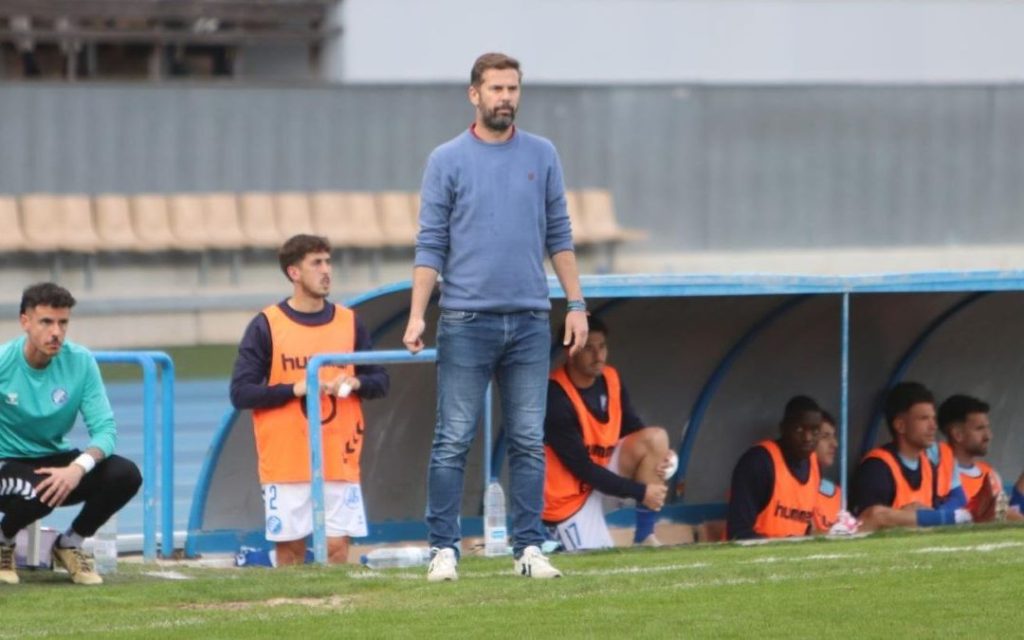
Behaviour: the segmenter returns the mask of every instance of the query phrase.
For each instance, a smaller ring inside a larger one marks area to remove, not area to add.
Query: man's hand
[[[565,333],[563,337],[563,346],[569,347],[569,356],[573,355],[583,348],[586,344],[588,336],[588,326],[587,315],[585,311],[569,311],[566,316],[565,327]]]
[[[73,463],[65,467],[49,467],[36,470],[37,474],[49,476],[36,486],[36,492],[40,501],[51,507],[58,507],[65,501],[68,496],[79,484],[86,471],[79,465]]]
[[[426,325],[424,318],[410,316],[403,339],[403,343],[409,352],[413,354],[420,352],[425,346],[422,338]]]
[[[660,484],[646,484],[645,493],[642,503],[644,506],[653,511],[660,511],[664,504],[667,493],[667,486]]]
[[[361,386],[361,381],[355,376],[346,376],[342,375],[332,382],[321,384],[321,392],[331,396],[346,397],[352,392],[358,390]]]
[[[305,396],[307,391],[307,385],[305,375],[300,380],[293,385],[293,392],[294,396],[300,398]]]

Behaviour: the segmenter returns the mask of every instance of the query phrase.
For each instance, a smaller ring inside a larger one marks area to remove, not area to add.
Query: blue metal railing
[[[133,364],[141,367],[143,378],[143,555],[146,561],[156,560],[156,512],[157,474],[156,394],[158,367],[161,381],[161,437],[160,442],[162,475],[159,484],[162,512],[161,553],[162,557],[169,557],[173,551],[174,465],[174,397],[175,371],[172,359],[165,353],[157,351],[100,351],[93,354],[97,362],[103,364]]]
[[[842,295],[841,331],[840,378],[841,382],[840,397],[839,433],[840,457],[840,472],[841,510],[848,510],[848,466],[847,453],[849,445],[849,420],[848,416],[849,408],[849,368],[850,326],[849,322],[850,310],[850,294],[847,292]]]
[[[307,364],[306,379],[307,389],[306,402],[309,430],[311,477],[311,488],[313,507],[313,546],[315,562],[326,565],[328,560],[324,510],[325,506],[324,491],[321,408],[321,395],[315,391],[319,389],[319,371],[321,367],[332,365],[391,364],[404,363],[431,363],[436,361],[436,349],[426,349],[416,354],[411,354],[406,350],[371,351],[314,355]]]

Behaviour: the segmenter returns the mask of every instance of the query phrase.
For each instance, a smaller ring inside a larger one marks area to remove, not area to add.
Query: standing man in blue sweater
[[[586,307],[579,281],[558,154],[550,141],[517,129],[513,124],[520,99],[521,75],[518,61],[502,53],[480,55],[472,67],[468,97],[475,110],[475,120],[468,130],[432,151],[424,174],[409,321],[402,341],[413,354],[424,348],[425,312],[439,275],[443,276],[437,337],[437,418],[429,468],[426,522],[434,554],[428,570],[428,581],[456,580],[465,464],[482,411],[486,387],[494,376],[500,390],[504,434],[508,442],[514,571],[524,577],[553,578],[561,576],[539,549],[546,536],[541,520],[545,467],[543,429],[550,358],[550,301],[543,261],[547,253],[568,300],[563,343],[574,353],[587,342]]]
[[[117,435],[114,418],[96,360],[87,349],[65,339],[75,298],[64,288],[52,283],[41,283],[24,289],[20,307],[20,323],[26,335],[0,345],[0,513],[0,583],[13,584],[20,582],[14,566],[14,543],[17,532],[50,513],[55,507],[85,503],[80,513],[55,543],[51,553],[55,564],[66,569],[75,584],[96,585],[103,583],[91,556],[82,550],[83,539],[91,536],[137,493],[143,478],[133,462],[113,454]],[[80,413],[90,437],[84,452],[71,447],[67,437]]]

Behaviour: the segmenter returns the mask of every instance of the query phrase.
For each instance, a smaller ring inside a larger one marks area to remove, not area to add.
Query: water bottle
[[[360,557],[361,564],[372,569],[403,568],[425,565],[430,562],[430,549],[423,547],[408,546],[406,547],[389,547],[375,549]]]
[[[496,480],[491,480],[486,489],[484,503],[484,550],[485,556],[492,556],[507,555],[510,551],[507,532],[505,496],[501,484]]]
[[[98,530],[93,539],[93,552],[96,571],[102,575],[116,574],[118,557],[117,542],[117,522],[115,514]]]

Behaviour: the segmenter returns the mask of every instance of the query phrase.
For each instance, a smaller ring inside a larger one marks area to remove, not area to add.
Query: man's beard
[[[497,107],[489,112],[485,112],[483,116],[483,122],[486,127],[492,131],[503,132],[509,129],[512,125],[514,121],[516,112],[515,108],[508,106]],[[509,113],[505,114],[498,114],[499,108],[508,109]]]
[[[967,451],[969,455],[976,457],[983,457],[988,454],[989,446],[987,443],[983,444],[979,443],[972,447]]]
[[[310,298],[317,299],[326,299],[329,295],[329,284],[324,288],[327,290],[322,290],[318,287],[316,288],[312,288],[304,283],[300,284],[305,295]]]

